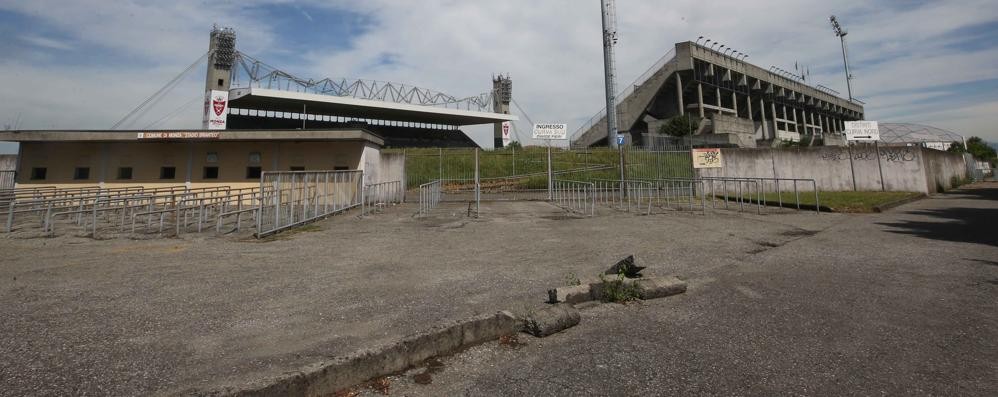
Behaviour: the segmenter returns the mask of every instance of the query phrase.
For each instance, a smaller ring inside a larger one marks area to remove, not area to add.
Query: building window
[[[89,171],[90,171],[89,167],[76,167],[74,170],[74,174],[73,179],[76,180],[85,180],[89,179]]]
[[[246,178],[249,179],[260,179],[262,171],[261,167],[257,166],[250,166],[246,168]]]
[[[290,171],[305,171],[305,167],[303,166],[291,166],[290,169]]]
[[[215,166],[206,166],[208,167],[204,167],[203,174],[203,179],[218,179],[219,171],[219,167]]]
[[[169,167],[161,167],[160,174],[160,178],[158,179],[165,179],[163,180],[171,179],[175,179],[176,173],[176,168],[172,166],[167,166]]]
[[[31,170],[30,180],[42,180],[46,179],[47,173],[47,168],[43,167],[33,167]]]
[[[133,168],[131,167],[118,167],[117,179],[122,180],[131,180],[133,177]]]

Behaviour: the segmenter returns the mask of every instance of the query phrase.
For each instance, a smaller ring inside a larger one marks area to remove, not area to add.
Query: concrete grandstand
[[[844,144],[844,121],[863,120],[864,110],[862,102],[838,97],[836,92],[825,87],[808,85],[803,78],[771,68],[767,70],[747,62],[744,55],[715,50],[710,47],[690,41],[679,43],[644,74],[617,96],[616,109],[620,131],[631,144],[650,146],[658,139],[671,138],[660,133],[661,127],[677,116],[697,120],[697,130],[690,132],[715,145],[749,147],[778,144],[783,141],[800,141],[803,137],[818,138],[828,144]],[[572,135],[571,142],[574,147],[602,146],[607,144],[606,110],[595,115]]]

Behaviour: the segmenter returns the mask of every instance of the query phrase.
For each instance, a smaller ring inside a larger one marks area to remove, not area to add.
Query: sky
[[[361,78],[412,84],[464,98],[491,90],[491,77],[498,72],[512,76],[514,100],[523,110],[517,129],[522,136],[530,135],[527,121],[568,123],[571,132],[603,108],[603,67],[599,0],[364,0],[284,1],[280,0],[194,1],[0,0],[0,52],[0,120],[7,129],[108,129],[205,53],[212,24],[234,27],[239,51],[303,77]],[[619,40],[616,48],[619,89],[623,89],[678,43],[704,36],[750,55],[747,61],[766,68],[772,65],[793,70],[795,63],[809,68],[812,82],[846,93],[840,45],[827,20],[834,13],[846,29],[855,96],[866,102],[867,120],[922,123],[998,142],[998,2],[991,0],[932,1],[924,0],[755,1],[727,0],[619,0],[617,6]],[[183,77],[179,84],[126,128],[199,128],[205,67],[199,66]],[[491,146],[491,130],[470,129],[474,139]],[[16,151],[14,144],[0,144],[0,152]]]

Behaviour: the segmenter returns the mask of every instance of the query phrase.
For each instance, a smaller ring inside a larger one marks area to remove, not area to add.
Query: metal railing
[[[257,238],[263,237],[359,206],[363,206],[363,171],[300,171],[272,172],[264,171],[261,176],[260,190],[266,192],[259,204],[256,233]]]
[[[362,213],[365,214],[379,210],[390,204],[397,204],[403,202],[404,192],[403,186],[401,181],[389,181],[364,186],[363,203],[363,208]]]
[[[704,190],[704,181],[696,178],[659,178],[655,179],[640,179],[652,184],[653,194],[651,198],[652,208],[675,210],[678,211],[685,210],[694,211],[698,209],[704,214],[706,210],[705,202],[703,194]]]
[[[633,211],[647,215],[651,213],[651,206],[656,190],[652,182],[636,180],[611,180],[597,179],[593,181],[595,189],[595,199],[598,204],[619,210],[628,212]]]
[[[428,214],[433,209],[437,207],[442,198],[442,181],[436,180],[419,186],[419,215],[423,216]]]
[[[740,205],[744,205],[746,198],[751,205],[754,198],[761,214],[763,206],[775,206],[781,208],[790,208],[798,210],[802,209],[801,193],[808,193],[813,194],[814,202],[813,206],[816,213],[820,213],[820,206],[819,187],[814,179],[804,178],[780,178],[758,177],[726,177],[722,178],[710,177],[701,178],[711,183],[711,196],[718,197],[714,193],[715,183],[721,183],[726,207],[729,194],[734,194]],[[737,183],[740,188],[742,182],[755,184],[755,196],[750,191],[747,196],[741,191],[733,192],[728,188],[727,183]],[[791,197],[784,198],[785,194],[793,193]],[[811,189],[801,189],[808,187]]]
[[[595,184],[591,182],[587,182],[555,179],[553,183],[553,193],[552,202],[556,205],[570,212],[578,213],[590,217],[595,216],[596,198],[596,191]]]

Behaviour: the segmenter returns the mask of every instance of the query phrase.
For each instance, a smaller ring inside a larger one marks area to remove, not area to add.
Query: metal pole
[[[476,212],[475,216],[478,217],[478,213],[480,209],[480,197],[481,193],[480,188],[480,179],[479,156],[479,148],[475,148],[475,176],[475,194],[476,208]]]
[[[553,186],[554,188],[553,181],[554,183],[552,164],[552,151],[550,143],[547,148],[547,165],[548,187],[548,201],[551,201],[553,198]]]
[[[878,142],[874,140],[874,144],[876,152],[878,162],[878,166],[882,188],[882,191],[886,191],[885,183],[883,173],[881,157],[880,155]]]
[[[845,40],[845,33],[839,34],[841,44],[844,63],[847,82],[847,89],[849,101],[852,101],[853,99],[851,88],[851,75],[849,69],[848,59],[847,54]]]
[[[609,147],[613,148],[617,147],[616,137],[618,128],[617,124],[615,102],[615,70],[613,46],[616,34],[613,21],[614,16],[609,14],[610,8],[609,2],[614,0],[601,0],[602,22],[602,28],[604,55],[605,86],[606,104],[607,136]]]

